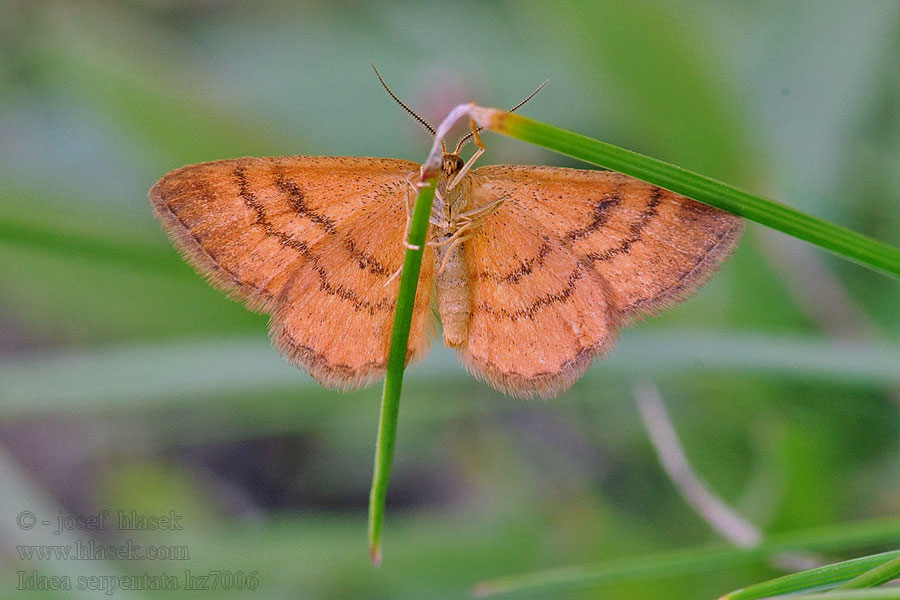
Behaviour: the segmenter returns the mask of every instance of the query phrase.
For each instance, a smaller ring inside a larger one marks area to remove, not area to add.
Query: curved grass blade
[[[552,150],[586,162],[623,173],[753,221],[814,244],[833,253],[893,277],[900,278],[900,250],[851,230],[835,225],[780,204],[745,192],[705,176],[685,170],[677,166],[518,115],[495,109],[476,107],[472,113],[479,125],[496,132]]]
[[[900,551],[892,551],[836,563],[780,577],[744,588],[724,595],[718,600],[756,600],[785,594],[811,590],[820,590],[832,588],[843,582],[855,581],[861,575],[870,573],[872,569],[878,568],[897,561]]]
[[[381,562],[381,531],[384,515],[387,486],[396,436],[397,422],[403,373],[407,358],[407,347],[413,308],[435,187],[436,176],[425,179],[417,195],[409,227],[406,250],[400,278],[398,294],[392,328],[378,429],[372,487],[370,492],[368,529],[369,551],[372,562],[377,565]]]
[[[900,576],[900,551],[894,553],[896,556],[890,560],[872,568],[871,569],[838,586],[839,590],[873,587],[892,580]]]
[[[878,589],[850,590],[833,591],[824,596],[820,594],[802,594],[790,596],[790,600],[823,600],[823,598],[830,600],[900,600],[900,588],[876,588]]]
[[[732,567],[755,563],[780,552],[805,550],[823,552],[836,551],[882,543],[894,543],[900,539],[900,519],[876,520],[773,535],[754,548],[743,549],[718,544],[617,559],[594,565],[578,565],[495,579],[478,584],[472,592],[479,597],[518,593],[534,593],[565,589],[584,588],[625,581],[639,581],[671,576],[680,576],[705,573]]]

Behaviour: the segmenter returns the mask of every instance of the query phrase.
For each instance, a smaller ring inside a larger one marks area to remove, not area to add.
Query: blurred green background
[[[342,395],[321,389],[303,373],[289,367],[267,346],[266,319],[225,298],[182,263],[150,213],[146,191],[162,174],[186,163],[251,155],[357,155],[423,160],[430,139],[381,89],[368,64],[374,62],[396,94],[434,123],[461,100],[502,107],[514,104],[548,77],[549,84],[521,113],[678,164],[900,246],[900,4],[895,1],[700,1],[375,3],[190,1],[58,2],[0,0],[0,589],[3,598],[103,598],[99,591],[50,592],[22,589],[22,575],[143,574],[259,571],[256,591],[115,592],[115,598],[459,598],[484,579],[573,564],[605,561],[716,542],[716,533],[686,505],[662,470],[635,408],[633,386],[649,378],[659,387],[693,466],[712,490],[769,534],[895,516],[900,502],[900,284],[753,224],[718,276],[687,303],[624,332],[618,349],[564,395],[549,402],[509,400],[468,376],[442,347],[407,373],[384,537],[385,564],[373,570],[365,550],[365,521],[380,388]],[[763,560],[749,566],[558,592],[554,598],[707,598],[777,574]],[[95,531],[56,535],[47,527],[23,528],[16,517],[27,510],[56,522],[58,511],[85,516],[102,510],[183,515],[184,531]],[[22,559],[19,545],[64,544],[93,536],[100,544],[187,545],[191,560],[77,561]],[[571,165],[565,158],[486,133],[483,162]]]

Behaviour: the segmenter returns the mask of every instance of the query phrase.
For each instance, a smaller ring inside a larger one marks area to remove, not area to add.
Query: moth
[[[427,350],[435,311],[441,320],[443,343],[456,350],[463,366],[497,390],[518,397],[552,397],[570,387],[597,357],[608,353],[622,327],[684,299],[709,278],[738,242],[744,225],[741,218],[616,172],[538,166],[498,165],[470,168],[484,149],[475,128],[450,152],[444,151],[415,300],[406,361],[421,359]],[[404,159],[288,156],[221,160],[186,166],[166,174],[150,190],[151,209],[186,260],[215,286],[270,316],[270,335],[276,348],[293,364],[304,369],[325,386],[343,389],[358,388],[384,375],[409,213],[421,165]],[[395,96],[378,76],[388,93],[433,135],[436,131]],[[470,138],[478,148],[465,163],[459,153]]]

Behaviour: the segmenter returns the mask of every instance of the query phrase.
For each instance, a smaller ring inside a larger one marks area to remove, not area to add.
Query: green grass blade
[[[742,191],[707,177],[652,158],[518,115],[493,109],[476,108],[474,112],[479,124],[493,131],[561,153],[586,162],[626,174],[778,230],[885,274],[900,278],[900,250],[845,228],[835,225],[780,204]]]
[[[877,589],[832,591],[825,596],[821,594],[802,594],[790,596],[790,600],[823,600],[824,597],[828,600],[900,600],[900,588],[879,588]]]
[[[378,429],[373,479],[369,502],[368,536],[370,558],[377,566],[381,559],[381,531],[384,515],[386,493],[396,435],[397,421],[403,373],[407,358],[407,348],[413,308],[434,194],[436,178],[425,179],[425,185],[418,192],[410,223],[407,241],[409,245],[405,253],[392,328]]]
[[[756,600],[791,593],[816,589],[826,589],[842,582],[854,581],[862,574],[868,574],[874,568],[883,566],[887,563],[895,562],[900,556],[900,551],[893,551],[836,563],[813,569],[787,575],[747,587],[722,596],[719,600]]]
[[[900,552],[895,552],[892,559],[876,566],[867,571],[840,585],[837,589],[856,589],[877,586],[900,576]]]
[[[612,560],[595,565],[571,566],[485,581],[476,586],[474,593],[481,597],[514,593],[534,593],[552,590],[591,587],[623,581],[638,581],[671,576],[679,576],[711,572],[727,568],[755,563],[775,554],[787,551],[843,551],[853,547],[896,542],[900,537],[900,520],[876,520],[773,535],[756,547],[744,549],[723,545],[714,545],[675,550]]]

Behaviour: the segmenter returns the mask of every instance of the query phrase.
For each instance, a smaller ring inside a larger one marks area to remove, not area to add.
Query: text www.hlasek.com
[[[92,540],[85,543],[78,539],[74,545],[16,545],[20,560],[177,560],[190,560],[189,547],[182,545],[138,545],[129,540],[120,545],[109,545],[97,544]]]

